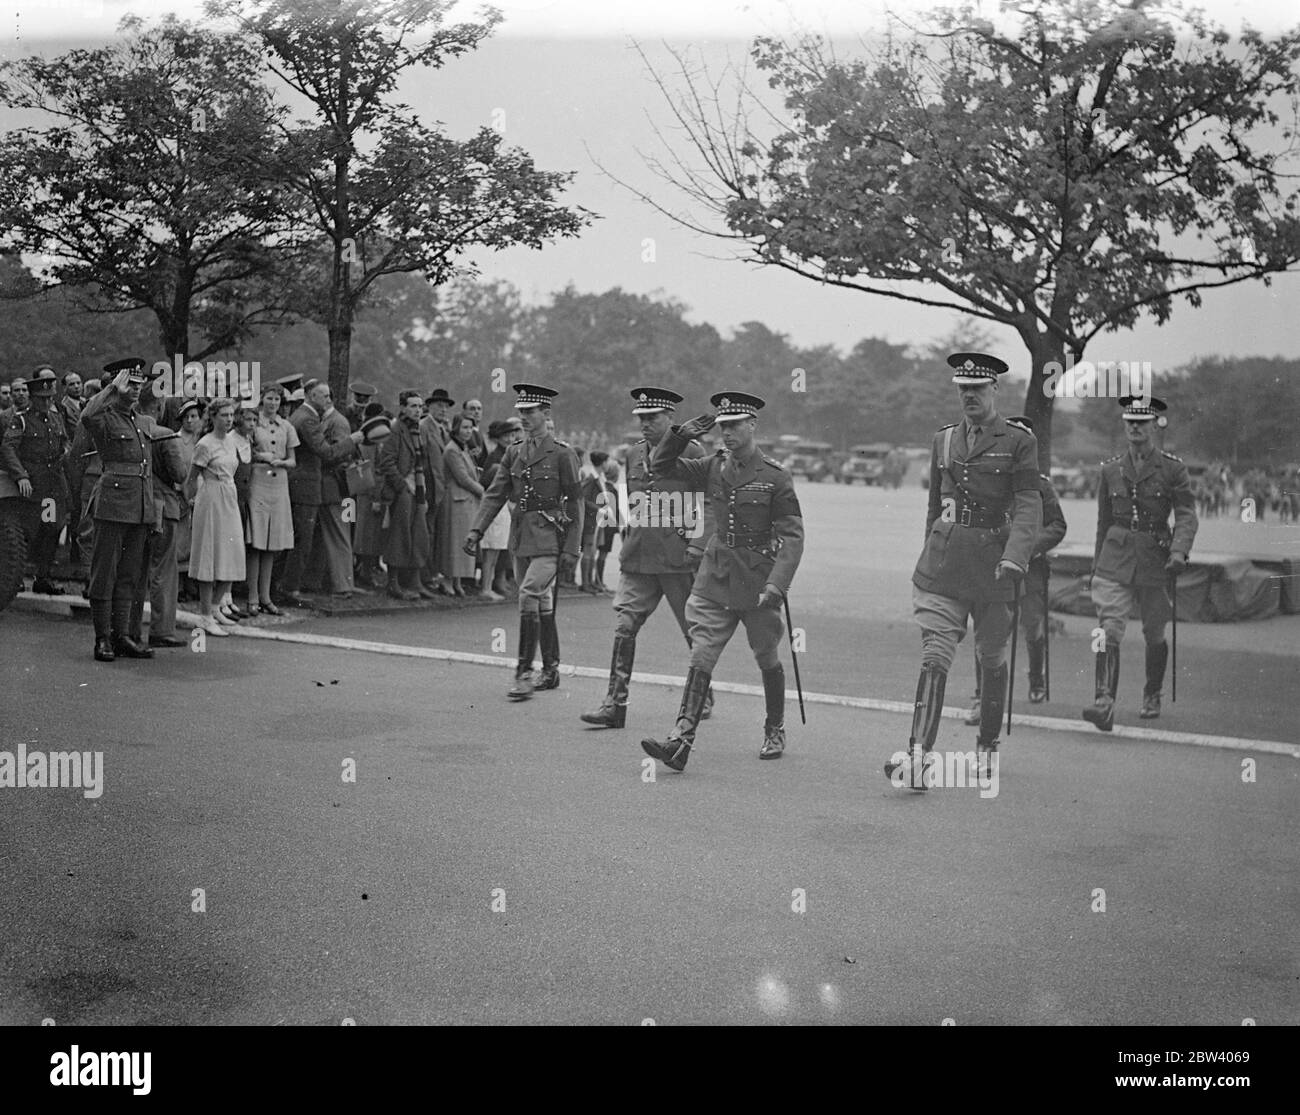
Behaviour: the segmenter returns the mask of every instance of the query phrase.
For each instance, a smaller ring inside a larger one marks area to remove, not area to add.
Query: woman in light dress
[[[503,579],[506,571],[504,562],[498,581],[498,563],[508,549],[511,526],[511,504],[507,502],[482,535],[479,544],[482,563],[481,596],[496,601],[503,599],[507,587]],[[485,491],[491,486],[498,470],[502,468],[506,448],[525,439],[521,423],[518,417],[491,422],[487,436],[492,443],[480,481]]]
[[[264,388],[251,432],[252,451],[252,471],[248,500],[248,518],[245,532],[248,604],[249,613],[283,614],[271,598],[272,569],[278,552],[293,549],[294,539],[287,473],[295,467],[299,436],[293,425],[278,414],[285,388],[275,382]]]
[[[231,434],[236,404],[234,399],[218,398],[207,409],[212,431],[199,438],[185,490],[194,500],[189,576],[199,584],[201,626],[208,634],[224,636],[235,621],[214,611],[213,600],[220,601],[232,581],[243,579],[246,572],[243,533],[234,478],[239,462],[236,444]]]
[[[478,468],[472,456],[473,420],[461,413],[452,420],[451,439],[444,450],[443,461],[447,487],[440,526],[444,532],[443,538],[463,539],[472,527],[484,490],[479,481]],[[472,589],[475,567],[475,557],[465,554],[460,546],[448,546],[450,562],[444,570],[451,583],[453,596],[467,596],[466,580]]]
[[[177,416],[180,429],[179,443],[184,473],[188,476],[197,443],[203,433],[203,405],[200,400],[191,398],[182,404]],[[187,588],[192,524],[192,501],[182,500],[181,517],[175,529],[177,560],[181,589],[179,599],[188,601],[195,599],[193,584]]]

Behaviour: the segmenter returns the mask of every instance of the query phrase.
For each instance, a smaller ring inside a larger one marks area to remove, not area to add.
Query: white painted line
[[[514,659],[497,656],[295,632],[280,628],[237,627],[228,629],[234,636],[388,655],[507,668],[515,667]],[[1116,725],[1109,737],[1254,752],[1280,754],[1300,759],[1300,744]],[[804,699],[809,703],[911,715],[913,703],[871,698],[805,692]],[[1080,722],[1054,717],[1016,714],[1012,725],[1093,735],[1097,729],[1084,728]],[[684,685],[684,677],[636,672],[631,679],[639,683],[679,689]],[[762,697],[762,686],[715,681],[714,691]],[[565,676],[607,679],[609,670],[562,664],[558,670]],[[943,714],[946,718],[964,720],[968,710],[945,707]],[[796,698],[794,690],[787,690],[787,698]]]

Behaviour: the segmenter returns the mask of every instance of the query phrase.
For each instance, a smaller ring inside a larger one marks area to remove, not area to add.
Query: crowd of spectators
[[[523,440],[523,427],[512,409],[485,420],[481,401],[471,398],[458,406],[445,389],[402,391],[389,405],[370,384],[354,380],[344,409],[336,408],[328,382],[292,376],[264,386],[258,399],[176,398],[145,389],[136,408],[179,435],[153,445],[154,498],[159,512],[150,568],[151,643],[156,635],[173,637],[177,602],[197,602],[203,629],[220,637],[241,620],[263,613],[281,615],[285,606],[309,606],[323,592],[340,598],[382,592],[401,600],[475,596],[497,602],[514,590],[508,504],[481,538],[477,559],[466,554],[461,546],[509,446]],[[54,369],[37,369],[51,384],[40,405],[57,448],[42,451],[68,485],[58,523],[44,523],[42,541],[28,541],[36,592],[63,593],[50,574],[61,539],[73,580],[87,581],[93,522],[91,503],[101,479],[94,446],[80,428],[81,411],[103,384],[68,372],[53,390]],[[586,507],[581,583],[571,576],[566,583],[592,593],[607,592],[602,574],[616,532],[619,467],[598,430],[560,433],[579,461]],[[0,471],[22,472],[14,415],[31,411],[30,377],[20,377],[0,387],[0,428],[13,452],[0,458]]]
[[[1208,465],[1192,482],[1199,514],[1203,517],[1238,516],[1242,514],[1244,501],[1248,499],[1256,521],[1265,521],[1271,511],[1282,523],[1300,522],[1300,465],[1295,464],[1269,469],[1255,467],[1236,475],[1228,464],[1216,461]]]

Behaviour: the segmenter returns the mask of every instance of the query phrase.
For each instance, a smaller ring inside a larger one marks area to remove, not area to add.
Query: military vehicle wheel
[[[0,501],[0,611],[4,610],[14,599],[21,587],[27,549],[26,532],[20,519]]]

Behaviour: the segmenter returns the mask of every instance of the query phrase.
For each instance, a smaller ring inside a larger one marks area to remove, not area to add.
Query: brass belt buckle
[[[970,528],[971,524],[971,506],[968,504],[963,504],[960,513],[959,520],[959,525]]]

